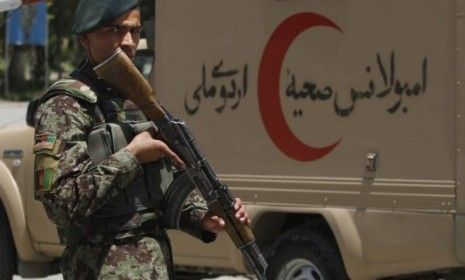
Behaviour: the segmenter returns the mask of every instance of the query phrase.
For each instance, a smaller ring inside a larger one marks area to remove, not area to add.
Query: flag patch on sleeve
[[[46,133],[44,134],[40,134],[35,136],[35,144],[33,149],[34,153],[42,150],[53,150],[54,147],[57,141],[57,137],[56,134],[50,133]]]
[[[52,186],[54,171],[54,169],[49,168],[45,168],[47,169],[36,170],[36,192],[45,192],[50,191],[50,190]]]
[[[64,142],[58,139],[56,134],[50,133],[43,133],[45,134],[40,134],[35,136],[35,144],[33,148],[33,153],[38,154],[36,153],[45,152],[48,154],[54,155],[58,155],[63,151],[64,147],[63,142],[64,144]]]

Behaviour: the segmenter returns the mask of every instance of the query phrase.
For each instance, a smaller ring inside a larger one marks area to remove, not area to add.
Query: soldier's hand
[[[236,211],[235,216],[240,222],[247,226],[250,226],[251,222],[245,209],[245,207],[242,202],[240,198],[236,197],[236,202],[234,207],[235,211]]]
[[[215,215],[210,212],[208,212],[205,216],[202,222],[202,230],[207,231],[214,233],[218,233],[222,231],[224,231],[225,223],[223,219]]]
[[[202,223],[202,230],[209,231],[214,233],[218,233],[224,231],[225,223],[223,219],[217,216],[210,212],[208,212],[205,216]],[[240,198],[236,198],[235,207],[234,205],[235,213],[235,217],[243,224],[250,227],[251,222],[246,211],[244,206]]]
[[[168,157],[177,168],[184,169],[185,165],[183,161],[163,142],[159,140],[153,138],[151,134],[147,131],[144,131],[136,136],[126,147],[127,150],[136,156],[137,160],[142,164],[156,161],[164,156]]]

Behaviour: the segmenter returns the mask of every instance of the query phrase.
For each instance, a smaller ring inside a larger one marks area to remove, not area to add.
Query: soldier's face
[[[140,13],[139,9],[134,9],[124,14],[109,24],[99,28],[89,33],[85,34],[80,37],[80,41],[86,50],[87,54],[95,65],[101,63],[111,56],[119,46],[128,56],[132,60],[134,59],[138,44],[139,44],[141,28],[140,17]]]

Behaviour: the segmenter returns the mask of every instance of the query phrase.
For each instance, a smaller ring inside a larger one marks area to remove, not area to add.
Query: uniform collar
[[[110,86],[101,78],[97,76],[93,69],[94,65],[91,63],[87,57],[83,57],[83,58],[71,75],[73,77],[83,82],[88,85],[92,88],[95,89],[97,94],[109,97],[115,97],[115,95],[119,97],[115,90]]]

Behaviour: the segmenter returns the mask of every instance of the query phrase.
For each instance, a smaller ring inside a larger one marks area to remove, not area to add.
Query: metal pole
[[[45,67],[44,88],[44,92],[47,90],[49,82],[49,31],[49,23],[47,18],[46,16],[45,28],[45,32],[44,51],[45,59],[44,64],[45,62]]]
[[[9,37],[9,31],[8,33],[9,27],[9,13],[5,16],[7,16],[5,27],[5,87],[4,91],[5,97],[9,95],[9,73],[8,69],[9,63],[9,41],[8,43]]]

